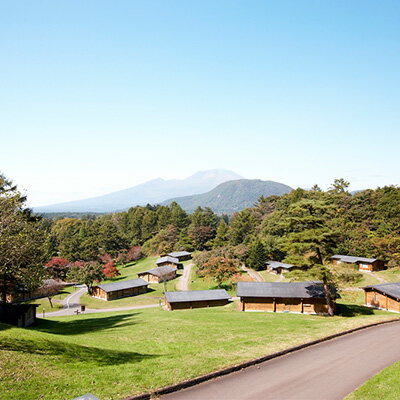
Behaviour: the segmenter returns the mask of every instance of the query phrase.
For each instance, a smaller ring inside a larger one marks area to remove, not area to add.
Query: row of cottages
[[[325,314],[328,312],[325,293],[322,283],[317,281],[311,281],[309,282],[295,282],[291,283],[277,282],[238,282],[237,287],[237,295],[240,299],[240,307],[241,311],[258,311],[281,312],[291,312],[309,314]]]
[[[386,283],[368,286],[363,288],[365,293],[365,305],[371,307],[385,310],[389,311],[400,312],[400,282],[396,282],[394,283]]]
[[[137,274],[139,279],[140,278],[150,283],[159,283],[168,281],[177,278],[177,269],[168,265],[164,265],[166,266],[157,267]]]
[[[332,262],[334,265],[345,264],[353,264],[357,265],[360,271],[377,271],[385,269],[384,261],[378,259],[352,256],[344,255],[335,255],[331,257]]]
[[[300,269],[300,267],[295,266],[291,264],[284,263],[276,261],[268,261],[264,264],[266,264],[266,270],[270,272],[273,272],[282,276],[283,272],[291,271],[295,269]]]
[[[149,283],[142,279],[138,278],[138,279],[129,280],[118,282],[114,282],[106,284],[100,284],[93,288],[92,296],[103,300],[108,301],[122,298],[136,295],[146,293],[148,288]]]
[[[225,290],[221,289],[217,289],[213,290],[184,291],[165,292],[165,306],[167,310],[190,309],[197,308],[221,306],[228,304],[231,297]]]

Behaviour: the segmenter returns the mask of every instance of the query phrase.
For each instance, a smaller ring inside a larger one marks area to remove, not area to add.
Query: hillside
[[[205,207],[211,207],[216,212],[230,214],[239,211],[248,207],[252,207],[260,196],[282,195],[290,192],[292,188],[284,184],[272,181],[242,179],[222,183],[207,193],[182,197],[172,198],[162,203],[164,206],[174,201],[178,203],[184,209],[188,212],[193,212],[198,206]]]
[[[212,189],[221,183],[242,177],[231,171],[220,169],[212,169],[214,170],[200,171],[185,179],[180,180],[176,179],[166,180],[158,178],[130,188],[91,198],[50,205],[46,206],[34,207],[34,211],[38,213],[49,213],[80,212],[84,213],[93,212],[97,212],[101,213],[119,210],[125,210],[132,206],[158,203],[172,197],[183,196],[206,192]]]

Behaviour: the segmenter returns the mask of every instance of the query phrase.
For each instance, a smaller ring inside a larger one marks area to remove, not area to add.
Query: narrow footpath
[[[244,271],[255,281],[258,282],[264,282],[264,280],[262,276],[256,271],[252,269],[247,267],[244,265],[242,265],[241,268]]]
[[[177,290],[181,291],[185,291],[189,290],[189,282],[191,274],[191,270],[194,264],[193,263],[189,263],[189,264],[184,265],[183,273],[176,285]]]

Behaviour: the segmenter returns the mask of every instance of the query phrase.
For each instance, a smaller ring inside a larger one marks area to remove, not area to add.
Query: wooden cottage
[[[31,304],[17,304],[19,305],[11,304],[0,304],[0,322],[12,325],[19,327],[27,327],[35,323],[36,319],[36,310],[39,305]]]
[[[226,305],[229,301],[231,297],[225,290],[221,289],[214,290],[185,291],[165,292],[165,305],[168,310],[187,309],[220,306]]]
[[[139,273],[138,272],[138,277],[150,283],[158,283],[168,281],[173,279],[176,278],[177,274],[177,269],[172,267],[168,265],[164,265],[166,266],[159,267]]]
[[[180,262],[188,260],[190,260],[192,257],[191,253],[186,251],[176,251],[178,252],[173,252],[168,254],[168,256],[175,258],[177,258],[179,261]]]
[[[363,288],[365,293],[365,305],[376,308],[391,311],[400,312],[400,282],[393,283],[386,283],[368,286]]]
[[[238,282],[237,287],[237,295],[240,299],[241,311],[258,311],[281,312],[290,312],[310,314],[324,314],[328,312],[324,290],[322,282],[295,282],[291,283],[277,282]]]
[[[335,255],[331,257],[332,262],[334,265],[347,264],[353,264],[357,265],[360,271],[377,271],[385,269],[384,261],[378,259],[352,256],[342,255]]]
[[[92,296],[100,299],[108,301],[118,299],[120,298],[133,296],[141,294],[146,293],[149,283],[142,279],[132,279],[134,280],[129,280],[105,284],[101,284],[93,288]]]
[[[178,268],[180,264],[179,259],[169,256],[165,256],[160,258],[156,261],[157,267],[167,266],[167,265],[172,267],[174,268]]]
[[[274,273],[282,275],[284,272],[291,271],[295,269],[299,269],[299,267],[297,267],[291,264],[288,264],[276,261],[267,261],[266,264],[265,262],[267,271],[274,272]]]

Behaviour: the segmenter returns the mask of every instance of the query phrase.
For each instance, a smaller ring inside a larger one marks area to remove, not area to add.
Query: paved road
[[[183,273],[178,282],[176,286],[177,286],[177,290],[184,291],[188,290],[189,286],[189,282],[191,273],[191,270],[194,264],[193,263],[189,263],[189,264],[184,265]]]
[[[264,282],[264,280],[262,276],[257,272],[254,270],[243,265],[242,264],[241,269],[246,272],[247,272],[252,279],[257,282]]]
[[[400,348],[398,340],[400,336],[400,321],[363,330],[328,341],[242,370],[223,377],[212,380],[184,390],[160,397],[164,400],[225,400],[340,400],[378,372],[400,359]]]

